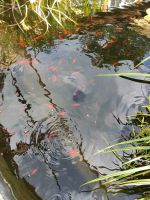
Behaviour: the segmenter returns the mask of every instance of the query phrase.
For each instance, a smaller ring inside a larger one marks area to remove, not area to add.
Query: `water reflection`
[[[112,162],[119,164],[114,155],[110,154],[100,155],[93,157],[93,153],[98,149],[120,139],[120,131],[127,122],[126,117],[132,113],[137,111],[147,95],[149,85],[131,81],[118,77],[101,78],[96,76],[98,73],[121,72],[131,70],[143,57],[148,55],[149,47],[149,42],[148,38],[139,35],[126,24],[122,24],[120,27],[112,25],[107,25],[94,31],[86,31],[79,34],[68,36],[63,40],[55,40],[52,47],[48,44],[44,45],[42,49],[35,49],[28,47],[17,59],[10,67],[10,71],[7,72],[5,79],[3,78],[1,82],[1,89],[3,93],[3,101],[0,118],[2,124],[7,127],[12,135],[8,142],[9,148],[15,162],[18,166],[18,176],[24,179],[34,187],[38,195],[43,199],[100,199],[128,199],[128,195],[114,196],[106,192],[104,188],[90,192],[82,193],[79,190],[79,186],[86,181],[90,180],[99,176],[99,172],[104,173],[108,172],[107,168],[112,169],[116,166]],[[91,190],[99,185],[89,186],[84,190]],[[148,69],[147,63],[144,63],[146,68]]]
[[[21,75],[20,72],[20,66],[18,66],[18,73],[16,66],[12,66],[12,71],[10,75],[12,79],[12,86],[15,86],[17,98],[19,103],[25,105],[24,110],[25,111],[27,120],[26,121],[26,126],[20,136],[21,141],[16,145],[16,149],[12,144],[11,146],[13,150],[13,155],[25,155],[22,157],[15,157],[15,161],[17,162],[20,167],[20,173],[28,179],[29,175],[31,175],[27,173],[32,169],[31,176],[38,170],[38,174],[42,173],[43,174],[46,179],[43,179],[42,188],[38,190],[38,194],[39,194],[45,198],[50,198],[57,192],[57,188],[63,192],[64,190],[61,185],[64,185],[67,176],[71,178],[71,174],[77,174],[73,171],[76,170],[76,166],[74,170],[74,164],[79,163],[79,168],[83,168],[86,176],[88,172],[91,178],[95,177],[94,173],[90,172],[86,165],[82,162],[82,157],[77,156],[83,152],[78,152],[77,148],[78,142],[75,146],[75,140],[73,136],[77,131],[70,132],[69,127],[71,127],[71,124],[66,125],[68,120],[63,116],[64,111],[60,108],[54,104],[47,93],[46,87],[41,80],[38,71],[31,65],[32,70],[28,69],[27,70],[23,68]],[[75,179],[67,180],[65,188],[66,191],[69,188],[74,190],[78,190],[79,185],[84,181],[78,178],[82,175],[78,175],[76,182]],[[38,108],[38,112],[39,114],[39,105],[43,106],[42,107],[43,115],[48,117],[43,119],[41,111],[40,113],[40,117],[37,113],[31,112],[33,104],[33,101],[35,107]],[[51,183],[57,186],[53,186],[54,190],[49,191],[46,185],[48,186],[49,178],[45,177],[54,177],[54,182]],[[38,188],[37,184],[39,179],[39,175],[36,175],[36,180],[29,178],[28,182]],[[78,154],[72,161],[72,157],[68,161],[67,157],[68,153],[73,152],[74,148]],[[34,130],[30,131],[29,132],[30,124],[34,125],[36,122],[36,120],[32,120],[38,117],[43,120],[36,119],[38,122]],[[34,95],[28,95],[30,89],[37,92],[35,101],[34,99]],[[27,84],[24,82],[28,76],[28,72],[32,78],[29,83],[29,79]],[[19,135],[15,134],[13,141],[15,137],[19,142]],[[44,100],[45,95],[45,111],[44,108],[44,102],[40,102]],[[65,167],[72,165],[70,169]],[[46,184],[44,190],[43,189],[43,184]],[[36,82],[41,84],[36,86]],[[58,182],[58,178],[62,179],[60,184],[60,179]],[[38,89],[34,90],[35,87],[38,87]],[[32,162],[34,159],[33,167],[32,166]],[[42,85],[43,90],[40,89]],[[33,79],[34,75],[36,79]],[[39,166],[36,169],[35,166]],[[47,191],[46,195],[44,191]],[[27,124],[28,126],[28,132],[27,129]],[[28,82],[30,85],[28,87]],[[47,109],[49,107],[50,111]],[[76,128],[77,130],[76,126],[72,126]],[[86,167],[88,169],[85,171]],[[19,128],[17,125],[17,129]],[[45,163],[44,165],[41,163]],[[56,176],[56,172],[58,173]]]
[[[114,8],[124,8],[124,6],[131,4],[135,1],[133,0],[111,0],[110,2],[109,0],[108,7],[110,10]]]
[[[80,38],[83,45],[83,51],[91,58],[93,66],[94,65],[95,65],[100,68],[105,67],[109,69],[113,66],[115,71],[117,71],[125,65],[127,65],[129,69],[133,69],[134,65],[138,64],[143,58],[144,53],[149,51],[149,45],[148,43],[149,39],[145,37],[141,36],[137,36],[137,34],[134,30],[130,30],[131,26],[132,25],[125,24],[121,24],[119,27],[109,24],[108,25],[102,28],[97,29],[97,33],[88,31],[87,35]],[[128,35],[128,37],[125,36]]]

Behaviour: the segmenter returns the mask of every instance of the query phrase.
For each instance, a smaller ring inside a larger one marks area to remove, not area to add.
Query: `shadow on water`
[[[136,195],[124,194],[113,195],[107,192],[107,189],[97,185],[91,185],[84,188],[85,193],[80,191],[79,186],[83,183],[117,168],[114,167],[119,163],[114,154],[93,156],[97,149],[104,147],[113,141],[119,141],[122,133],[127,136],[132,127],[127,127],[127,116],[138,110],[148,93],[149,82],[141,83],[124,79],[125,77],[116,77],[102,78],[95,76],[100,73],[125,72],[132,70],[136,64],[144,58],[149,56],[149,50],[150,44],[148,38],[137,33],[136,27],[132,26],[127,19],[133,17],[134,13],[132,12],[125,18],[125,11],[122,19],[119,13],[116,18],[112,20],[112,14],[109,15],[103,14],[103,24],[96,18],[77,33],[67,35],[63,38],[56,39],[51,43],[41,43],[40,47],[13,48],[12,55],[13,61],[10,63],[9,70],[3,70],[1,74],[0,85],[0,90],[2,94],[0,111],[1,130],[0,146],[1,152],[0,158],[4,166],[1,165],[0,169],[4,177],[12,186],[13,192],[19,200],[30,199],[43,199],[47,200],[64,199],[76,200],[81,199],[92,200],[104,200],[135,199]],[[137,69],[149,73],[149,61],[147,61]],[[138,16],[145,12],[143,4]],[[133,191],[133,194],[141,195],[141,191]],[[9,174],[7,174],[4,168],[8,169]],[[94,190],[98,187],[101,190]],[[24,188],[24,195],[21,188]],[[7,132],[2,128],[7,128]]]

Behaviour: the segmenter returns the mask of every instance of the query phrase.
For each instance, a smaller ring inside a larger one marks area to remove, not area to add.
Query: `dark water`
[[[119,163],[113,154],[108,154],[92,156],[97,150],[120,140],[122,131],[127,121],[126,117],[136,112],[149,94],[149,84],[143,84],[139,82],[130,81],[120,77],[99,77],[95,75],[103,73],[127,72],[131,71],[137,63],[149,56],[150,43],[148,38],[137,33],[133,27],[127,23],[119,23],[120,30],[115,24],[107,24],[96,29],[96,31],[82,31],[81,33],[66,36],[63,40],[55,40],[53,46],[45,44],[40,48],[35,49],[28,47],[19,54],[15,63],[11,64],[8,71],[1,75],[1,95],[0,122],[8,131],[11,135],[9,142],[9,146],[13,153],[13,158],[18,166],[18,177],[23,178],[31,185],[35,188],[36,193],[44,200],[81,200],[105,200],[134,199],[136,196],[129,196],[125,194],[113,195],[106,192],[106,189],[92,190],[100,185],[91,185],[81,188],[88,192],[81,192],[79,188],[81,184],[94,178],[99,177],[99,172],[103,173],[108,172],[107,168],[111,169],[116,167],[112,162]],[[149,73],[150,71],[150,62],[146,61],[140,66],[139,71]],[[129,134],[127,129],[123,134]]]

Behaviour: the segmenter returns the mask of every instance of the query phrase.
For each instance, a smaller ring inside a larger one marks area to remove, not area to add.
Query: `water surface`
[[[108,172],[107,168],[112,169],[118,161],[113,154],[105,154],[94,156],[93,155],[97,150],[115,142],[121,139],[121,134],[128,135],[128,129],[125,129],[127,121],[127,117],[139,110],[149,92],[149,84],[143,84],[139,82],[130,81],[120,77],[98,77],[97,75],[103,73],[129,72],[133,69],[135,65],[143,59],[149,56],[149,39],[137,33],[134,28],[127,23],[122,22],[118,25],[108,24],[99,27],[95,30],[87,30],[77,34],[68,35],[62,40],[58,39],[54,40],[54,45],[46,44],[37,49],[30,46],[18,53],[16,61],[9,66],[9,70],[3,73],[1,80],[1,95],[0,122],[8,131],[12,135],[8,142],[11,152],[13,152],[13,158],[18,167],[16,174],[20,179],[24,178],[28,183],[34,187],[37,194],[41,199],[45,200],[64,199],[78,200],[83,199],[88,200],[100,200],[134,199],[133,195],[127,196],[126,194],[114,195],[107,193],[105,187],[98,190],[92,190],[100,185],[97,184],[84,187],[85,192],[81,192],[79,188],[81,184],[94,178],[99,177],[99,173]],[[138,70],[149,73],[150,68],[148,60]]]

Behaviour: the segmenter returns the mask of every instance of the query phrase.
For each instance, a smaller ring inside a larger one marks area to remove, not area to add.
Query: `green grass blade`
[[[113,177],[107,181],[104,182],[103,185],[107,185],[111,183],[115,184],[115,182],[125,178],[129,176],[130,175],[125,173],[122,175],[116,176],[114,179]]]
[[[122,165],[126,165],[132,163],[130,162],[134,162],[140,160],[142,158],[146,158],[150,157],[150,155],[144,155],[137,157],[130,160],[122,164]]]
[[[97,76],[103,77],[107,77],[120,76],[137,76],[146,77],[150,77],[150,74],[146,73],[117,73],[115,74],[97,74]]]
[[[81,185],[80,187],[93,183],[95,183],[99,181],[105,180],[109,178],[118,177],[116,176],[120,176],[124,175],[122,176],[133,174],[141,171],[145,171],[150,169],[150,165],[146,165],[148,166],[140,167],[136,168],[122,171],[113,173],[106,175],[100,177],[87,182]]]
[[[22,16],[21,6],[20,5],[18,1],[19,0],[15,0],[19,9],[21,16]]]
[[[150,136],[146,137],[140,138],[139,139],[135,139],[127,141],[125,141],[118,143],[115,144],[102,149],[97,151],[94,155],[98,154],[99,153],[104,152],[106,150],[116,146],[125,144],[129,144],[137,142],[141,142],[148,141],[150,140]]]
[[[143,60],[132,69],[135,69],[137,68],[146,61],[150,59],[150,56],[148,57]]]
[[[150,146],[133,146],[129,147],[125,147],[117,149],[109,149],[104,151],[103,153],[114,152],[123,151],[127,151],[131,150],[129,151],[134,150],[150,150]]]
[[[125,178],[129,178],[127,177],[129,176],[126,172],[126,170],[124,170],[124,174],[122,175],[120,175],[114,178],[112,178],[109,180],[103,183],[103,185],[107,185],[111,183],[116,184],[114,182],[118,181]],[[137,172],[136,174],[130,174],[131,177],[132,175],[132,178],[140,176],[143,176],[143,172],[145,174],[149,174],[150,172],[149,170],[145,170],[147,171],[142,172],[144,171]],[[141,180],[139,179],[134,179],[137,180]]]
[[[136,179],[138,180],[133,180],[127,181],[120,183],[119,184],[123,186],[140,186],[143,185],[141,186],[145,185],[149,185],[150,187],[150,179]]]

